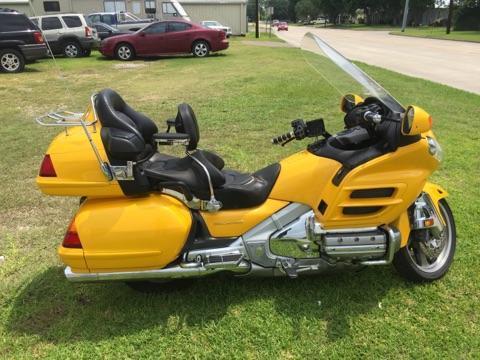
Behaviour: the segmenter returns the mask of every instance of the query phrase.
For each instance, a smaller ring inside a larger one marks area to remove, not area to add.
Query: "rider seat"
[[[146,178],[150,191],[160,190],[164,188],[183,191],[191,194],[202,200],[209,200],[211,196],[210,183],[216,199],[222,202],[222,209],[234,209],[254,207],[260,205],[267,199],[280,172],[280,164],[273,164],[252,174],[241,173],[236,171],[223,169],[224,161],[217,155],[211,152],[197,149],[200,136],[197,120],[191,107],[187,104],[178,105],[178,112],[174,122],[176,134],[166,133],[158,133],[156,125],[151,119],[129,107],[117,93],[110,89],[105,89],[97,95],[96,108],[99,119],[102,125],[101,136],[111,164],[130,161],[136,162],[134,174],[136,181],[144,183]],[[155,140],[160,140],[188,140],[186,144],[187,156],[180,158],[156,152],[157,145]]]

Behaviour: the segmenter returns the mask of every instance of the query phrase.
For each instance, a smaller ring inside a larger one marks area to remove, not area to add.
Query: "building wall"
[[[247,24],[246,15],[246,4],[240,3],[236,4],[214,3],[210,4],[202,3],[198,4],[194,3],[187,3],[180,1],[185,10],[189,15],[192,21],[198,23],[205,20],[215,20],[226,26],[231,26],[233,35],[241,35],[246,34],[247,30],[246,28]]]
[[[233,2],[210,1],[206,0],[201,1],[197,0],[188,0],[184,1],[180,0],[181,4],[193,22],[200,22],[204,20],[214,20],[218,21],[224,25],[231,27],[234,35],[244,35],[247,31],[246,6],[246,2],[237,3]],[[60,13],[69,13],[67,12],[88,14],[94,12],[105,11],[104,4],[104,0],[58,0],[60,4]],[[27,3],[16,1],[0,0],[0,7],[5,7],[14,9],[23,12],[29,16],[36,16],[48,14],[56,14],[52,12],[45,13],[43,4],[44,0],[30,0],[32,7]],[[127,11],[133,12],[135,2],[140,8],[140,13],[135,14],[140,17],[146,17],[144,0],[125,0]],[[157,18],[161,17],[162,5],[162,0],[156,0],[157,6]]]

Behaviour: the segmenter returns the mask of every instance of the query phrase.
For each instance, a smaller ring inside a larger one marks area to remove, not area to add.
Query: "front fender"
[[[438,214],[441,214],[440,210],[439,205],[440,200],[448,196],[448,192],[440,186],[430,182],[426,182],[424,186],[422,191],[428,194],[432,201]],[[411,229],[411,226],[408,214],[406,209],[400,216],[393,224],[401,233],[401,242],[400,247],[403,247],[407,245]]]

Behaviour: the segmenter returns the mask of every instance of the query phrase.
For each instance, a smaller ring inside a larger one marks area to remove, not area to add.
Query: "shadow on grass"
[[[369,268],[359,273],[346,272],[314,277],[303,277],[293,280],[285,278],[235,278],[220,276],[188,280],[188,286],[181,286],[177,289],[170,288],[164,292],[149,294],[135,292],[122,283],[72,284],[65,281],[61,268],[49,268],[35,278],[21,290],[16,298],[7,322],[7,329],[15,334],[36,335],[42,339],[56,343],[83,341],[97,342],[103,339],[131,334],[150,328],[167,325],[169,317],[177,316],[188,326],[201,326],[211,321],[217,322],[225,317],[230,307],[262,299],[273,300],[276,316],[291,319],[294,334],[299,334],[302,321],[323,319],[327,324],[326,335],[328,341],[334,341],[349,335],[349,323],[357,317],[373,311],[391,287],[405,286],[389,268]]]
[[[148,62],[152,62],[161,60],[176,59],[186,59],[197,58],[191,54],[178,54],[176,55],[170,55],[156,56],[142,57],[140,56],[135,58],[134,60]],[[102,61],[113,61],[119,63],[129,63],[129,61],[122,61],[112,57],[98,56],[95,60]],[[220,51],[215,53],[211,53],[206,57],[202,58],[198,58],[199,61],[203,59],[214,58],[220,58],[228,55]]]

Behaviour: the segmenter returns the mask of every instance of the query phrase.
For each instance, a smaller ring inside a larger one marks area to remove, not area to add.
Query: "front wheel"
[[[412,231],[409,239],[407,245],[399,250],[395,255],[393,262],[394,266],[400,275],[411,281],[418,282],[430,282],[441,278],[446,274],[450,267],[453,260],[456,246],[456,230],[452,212],[446,201],[442,199],[439,203],[439,208],[445,223],[445,227],[443,233],[436,238],[428,231],[424,234],[418,233],[418,231]]]
[[[192,47],[192,52],[194,56],[199,57],[205,57],[209,55],[210,49],[209,44],[205,41],[201,40],[195,42]]]

